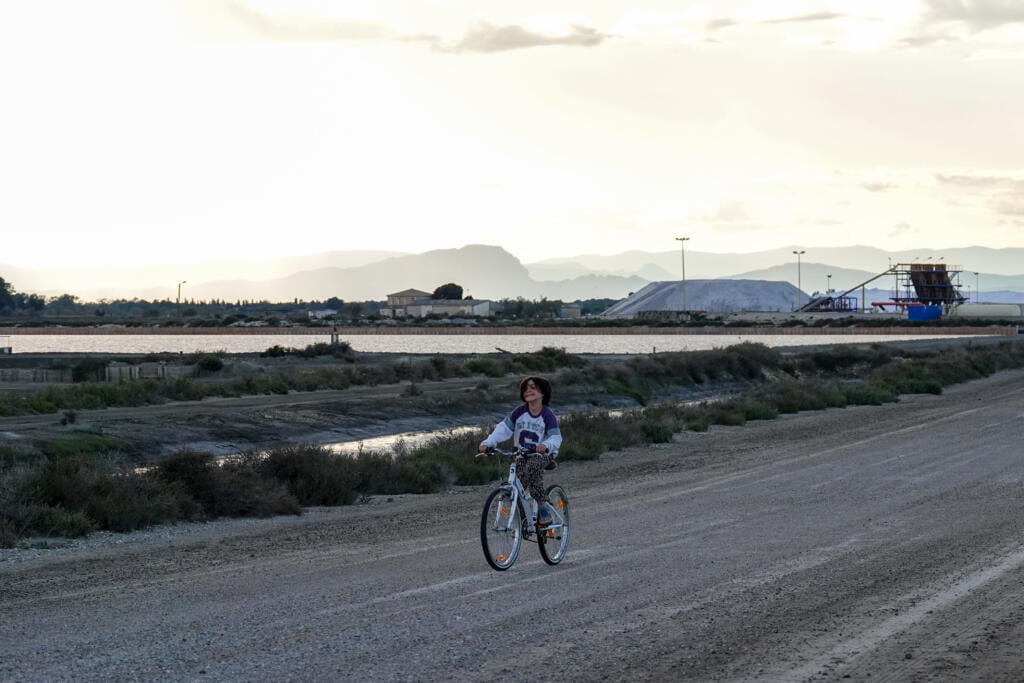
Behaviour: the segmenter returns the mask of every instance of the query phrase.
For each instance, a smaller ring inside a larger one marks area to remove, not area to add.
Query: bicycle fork
[[[520,488],[512,484],[507,487],[506,491],[508,495],[507,508],[503,506],[495,520],[495,531],[511,531],[511,522],[517,509],[521,509],[525,517],[523,521],[525,531],[531,534],[536,532],[537,505],[528,492],[524,492],[524,496],[520,499]]]

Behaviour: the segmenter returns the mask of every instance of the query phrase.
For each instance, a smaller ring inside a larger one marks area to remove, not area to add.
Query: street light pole
[[[680,242],[681,252],[681,293],[682,311],[681,320],[688,309],[686,293],[685,268],[685,241],[689,241],[690,237],[677,237],[676,240]]]
[[[826,294],[830,294],[832,290],[831,289],[830,281],[832,276],[832,274],[827,274],[827,283]]]
[[[187,281],[180,281],[177,286],[177,291],[176,306],[180,311],[181,288],[182,285],[187,283]]]
[[[974,272],[976,279],[975,293],[976,299],[975,303],[980,303],[980,291],[979,276],[979,272]]]
[[[796,308],[800,308],[800,303],[802,300],[801,268],[801,257],[805,252],[805,250],[795,250],[791,253],[796,254],[798,262],[798,287],[797,304]]]

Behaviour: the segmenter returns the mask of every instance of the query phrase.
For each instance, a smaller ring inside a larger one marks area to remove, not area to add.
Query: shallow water
[[[542,347],[554,347],[578,354],[634,354],[659,352],[709,350],[746,342],[756,342],[770,347],[883,342],[953,338],[958,335],[889,334],[885,335],[831,334],[753,334],[749,335],[659,334],[532,335],[526,334],[496,335],[437,335],[359,334],[341,338],[357,351],[379,353],[431,354],[461,354],[492,353],[502,350],[518,353],[539,351]],[[14,353],[108,353],[112,354],[179,353],[258,353],[276,345],[293,348],[303,348],[314,343],[331,341],[329,332],[322,334],[226,335],[208,334],[140,335],[124,334],[14,335],[9,338]]]
[[[401,442],[410,447],[415,447],[421,445],[434,438],[444,435],[466,433],[480,428],[477,426],[465,426],[461,427],[451,427],[434,431],[424,431],[408,432],[371,438],[323,444],[326,448],[335,453],[354,455],[361,451],[374,452],[392,452]]]

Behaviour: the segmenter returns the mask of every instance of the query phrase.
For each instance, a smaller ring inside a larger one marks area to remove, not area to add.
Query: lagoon
[[[1007,334],[1001,329],[990,331],[977,329],[944,334],[766,333],[720,334],[695,333],[523,334],[340,334],[339,338],[360,352],[410,354],[487,354],[501,350],[518,353],[539,351],[544,346],[562,348],[574,354],[622,354],[706,350],[747,342],[755,342],[775,347],[833,344],[852,344],[999,335]],[[95,353],[118,354],[180,353],[258,353],[276,345],[293,348],[304,348],[311,344],[330,341],[330,331],[326,330],[321,334],[152,334],[13,334],[7,342],[15,353]]]

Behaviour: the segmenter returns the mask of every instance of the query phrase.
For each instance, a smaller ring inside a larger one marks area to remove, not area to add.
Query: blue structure
[[[908,320],[917,321],[922,321],[939,320],[942,316],[942,307],[938,305],[921,305],[917,306],[910,306],[907,308]]]

